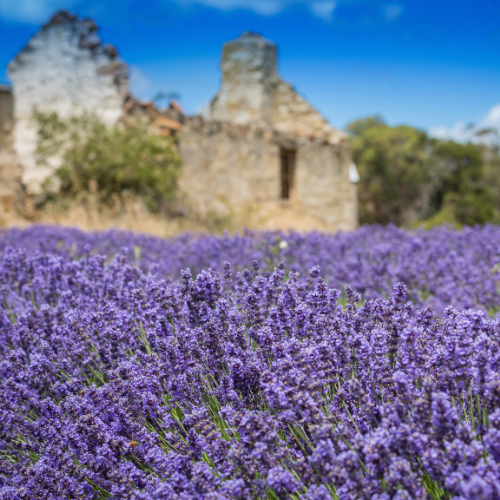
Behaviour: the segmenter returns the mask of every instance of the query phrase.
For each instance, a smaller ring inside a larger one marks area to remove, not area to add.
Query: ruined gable
[[[337,143],[347,139],[346,135],[330,126],[325,118],[307,102],[305,98],[295,91],[292,86],[280,79],[274,93],[273,108],[273,127],[277,130],[284,132],[288,132],[303,136],[321,138],[331,143]]]
[[[262,226],[267,228],[336,229],[354,229],[357,223],[356,188],[349,177],[351,154],[346,134],[336,130],[309,103],[277,74],[277,45],[257,34],[245,32],[241,37],[224,45],[221,64],[222,76],[221,89],[210,104],[206,121],[191,118],[179,137],[179,144],[184,163],[180,183],[197,211],[206,214],[230,214],[240,210],[259,214]]]
[[[221,64],[222,76],[222,88],[210,104],[210,119],[235,122],[243,124],[254,122],[263,126],[267,125],[279,131],[320,138],[335,143],[346,138],[345,134],[332,128],[324,117],[319,113],[289,84],[280,78],[277,71],[277,48],[274,43],[257,34],[247,32],[238,38],[224,45]]]
[[[63,11],[56,14],[39,32],[35,34],[8,66],[8,74],[13,87],[15,124],[14,131],[14,146],[23,169],[23,181],[30,192],[39,192],[42,181],[51,173],[51,166],[37,166],[34,161],[34,153],[36,146],[36,131],[33,125],[33,111],[56,112],[62,116],[74,115],[86,111],[95,112],[105,123],[114,124],[119,120],[123,112],[123,103],[128,91],[128,71],[126,66],[118,57],[116,49],[112,46],[102,44],[97,34],[97,28],[93,20],[82,20],[67,12]]]

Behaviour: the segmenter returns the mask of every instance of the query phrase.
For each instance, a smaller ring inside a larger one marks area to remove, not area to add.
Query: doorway
[[[286,200],[290,199],[292,195],[294,186],[295,169],[296,159],[296,151],[289,149],[281,148],[280,151],[281,177],[281,199]]]

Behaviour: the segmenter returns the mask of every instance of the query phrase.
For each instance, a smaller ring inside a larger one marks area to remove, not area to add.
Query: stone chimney
[[[239,123],[259,122],[263,124],[271,124],[273,109],[273,94],[279,79],[277,71],[277,50],[276,45],[258,34],[246,32],[237,39],[225,44],[223,50],[221,67],[222,71],[222,88],[210,105],[210,119],[228,121]]]

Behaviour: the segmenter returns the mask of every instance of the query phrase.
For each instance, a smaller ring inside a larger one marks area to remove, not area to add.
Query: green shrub
[[[137,121],[125,126],[108,127],[94,114],[84,114],[63,120],[57,114],[36,112],[35,117],[38,129],[38,142],[36,154],[38,164],[46,164],[54,157],[60,157],[61,163],[51,178],[47,179],[45,186],[48,192],[70,197],[87,192],[95,192],[102,203],[110,203],[117,195],[121,197],[125,193],[131,193],[142,197],[151,211],[157,211],[174,197],[181,163],[170,138],[159,136],[150,132],[146,123]]]

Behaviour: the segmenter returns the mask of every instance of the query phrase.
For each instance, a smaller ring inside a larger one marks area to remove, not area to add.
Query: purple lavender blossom
[[[487,315],[499,307],[496,264],[500,259],[500,230],[492,226],[456,232],[447,228],[409,234],[394,228],[366,227],[354,233],[340,235],[257,233],[221,238],[182,236],[168,241],[120,232],[86,234],[75,230],[38,227],[2,232],[0,241],[0,499],[300,499],[500,499],[500,321]]]

